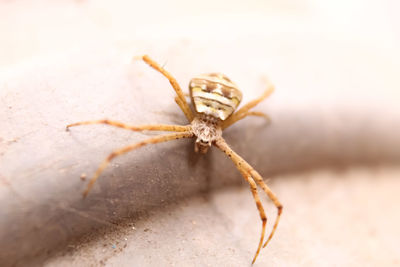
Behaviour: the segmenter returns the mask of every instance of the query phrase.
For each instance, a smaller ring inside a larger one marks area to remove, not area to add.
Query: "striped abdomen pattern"
[[[205,114],[221,120],[226,120],[235,110],[238,106],[242,98],[242,93],[232,81],[226,76],[220,73],[208,73],[210,74],[205,74],[194,77],[190,82],[189,87],[192,100],[197,113]]]

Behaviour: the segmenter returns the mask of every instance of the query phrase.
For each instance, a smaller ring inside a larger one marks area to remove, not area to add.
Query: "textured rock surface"
[[[230,257],[227,266],[249,262],[258,237],[259,223],[256,210],[247,189],[237,189],[242,179],[231,162],[215,149],[205,157],[193,153],[193,143],[189,140],[147,147],[115,160],[102,176],[87,199],[80,198],[86,183],[78,177],[91,175],[101,161],[114,149],[142,139],[147,135],[99,126],[85,126],[65,132],[65,124],[82,120],[108,118],[136,124],[149,123],[185,123],[185,119],[173,101],[174,93],[165,79],[141,62],[131,62],[131,56],[149,53],[175,75],[185,89],[192,75],[214,71],[223,71],[242,88],[245,102],[259,95],[264,88],[263,77],[266,73],[276,86],[276,92],[256,109],[268,113],[273,121],[270,126],[257,118],[248,118],[223,133],[228,142],[266,178],[307,169],[345,167],[363,164],[366,168],[342,180],[335,174],[315,174],[310,185],[304,175],[273,181],[270,186],[279,193],[285,206],[282,228],[269,249],[263,251],[261,262],[274,262],[278,265],[318,265],[326,259],[335,264],[355,265],[359,262],[367,262],[367,255],[375,253],[370,260],[381,265],[396,263],[391,243],[399,239],[395,224],[388,223],[368,233],[367,228],[349,228],[341,241],[330,239],[338,236],[330,227],[344,227],[345,223],[361,224],[358,217],[378,223],[382,215],[378,207],[367,211],[363,208],[381,203],[389,222],[398,222],[397,213],[391,212],[400,201],[391,190],[396,187],[396,170],[380,170],[376,186],[374,165],[396,165],[400,161],[399,115],[398,45],[399,33],[390,9],[379,2],[364,4],[361,12],[356,2],[346,7],[312,4],[297,0],[296,5],[272,3],[263,6],[255,2],[244,7],[232,2],[230,12],[217,4],[214,12],[200,7],[193,16],[188,16],[186,4],[164,6],[159,2],[157,12],[149,5],[133,1],[130,5],[85,2],[43,3],[35,6],[28,1],[0,3],[1,30],[0,101],[0,260],[3,265],[63,264],[72,261],[96,265],[101,261],[111,264],[156,264],[158,255],[173,254],[170,259],[166,256],[159,259],[164,264],[215,265]],[[315,221],[305,219],[315,210],[322,212],[326,207],[318,201],[330,186],[335,186],[344,199],[327,194],[327,205],[332,212]],[[371,199],[365,207],[348,206],[345,196],[360,194],[360,199]],[[302,203],[302,189],[308,191],[304,214],[296,211],[296,202]],[[200,243],[191,243],[192,226],[201,228],[197,233]],[[128,246],[117,254],[108,250],[110,244],[120,250],[121,243]],[[293,227],[306,222],[310,225],[293,234]],[[296,247],[307,250],[307,257],[302,258]],[[343,213],[356,216],[342,221]],[[382,190],[371,197],[374,186]],[[130,232],[132,221],[139,231]],[[126,235],[128,241],[113,244]],[[158,232],[164,243],[155,242]],[[335,200],[344,210],[333,208]],[[211,236],[211,228],[215,225],[217,234]],[[371,14],[381,20],[369,21]],[[331,17],[341,11],[341,19]],[[73,254],[61,257],[71,248]],[[358,237],[366,242],[353,243]],[[84,240],[75,241],[87,232]],[[241,227],[252,225],[242,233]],[[133,255],[139,249],[140,258]],[[86,256],[93,251],[93,259]],[[210,200],[202,200],[205,194]]]

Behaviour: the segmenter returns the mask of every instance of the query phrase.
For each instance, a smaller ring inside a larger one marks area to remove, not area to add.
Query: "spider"
[[[116,157],[149,144],[154,144],[184,138],[196,138],[194,148],[195,152],[206,153],[212,144],[226,154],[233,162],[245,180],[249,183],[262,223],[261,237],[255,254],[252,261],[252,265],[256,260],[261,248],[267,245],[275,233],[283,207],[277,197],[265,183],[260,174],[241,157],[231,149],[222,136],[222,131],[238,121],[248,116],[258,116],[268,118],[266,114],[250,110],[266,98],[273,92],[274,88],[271,83],[260,97],[248,103],[235,112],[242,98],[242,93],[228,77],[220,73],[212,73],[196,76],[190,82],[189,87],[191,99],[195,112],[189,106],[179,85],[174,77],[149,56],[145,55],[139,58],[167,78],[177,94],[175,101],[189,121],[189,125],[169,125],[161,124],[134,126],[111,120],[99,120],[79,122],[67,125],[66,129],[79,125],[104,124],[134,131],[165,131],[174,133],[159,135],[127,146],[113,151],[100,165],[83,193],[83,197],[87,196],[94,184],[108,164]],[[272,201],[277,209],[277,215],[271,232],[263,246],[267,218],[258,193],[257,184]]]

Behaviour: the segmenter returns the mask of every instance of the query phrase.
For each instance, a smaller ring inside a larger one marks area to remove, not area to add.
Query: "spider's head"
[[[209,140],[205,140],[198,138],[197,139],[195,143],[195,151],[196,153],[199,152],[203,154],[207,153],[208,150],[211,146],[211,141]]]

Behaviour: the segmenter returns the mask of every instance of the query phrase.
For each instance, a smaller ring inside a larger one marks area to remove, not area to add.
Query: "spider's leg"
[[[251,176],[253,177],[256,182],[264,191],[273,202],[277,209],[277,216],[276,218],[271,232],[263,246],[264,249],[272,238],[275,232],[279,222],[283,207],[282,205],[276,196],[272,191],[265,183],[263,179],[260,174],[256,171],[249,165],[247,164],[252,170],[250,172]]]
[[[189,138],[193,136],[193,133],[189,132],[179,132],[181,133],[176,133],[161,135],[144,140],[113,151],[101,164],[96,171],[94,175],[90,181],[85,191],[82,193],[85,198],[89,192],[100,175],[110,162],[114,158],[118,156],[146,145],[151,144],[155,144],[172,140],[184,138]]]
[[[174,89],[178,97],[178,101],[176,98],[176,102],[179,106],[189,121],[190,122],[193,120],[194,116],[192,111],[189,106],[181,89],[180,86],[174,77],[161,66],[156,62],[146,55],[145,55],[141,57],[143,61],[144,61],[151,67],[159,72],[168,79],[170,83]]]
[[[274,86],[270,83],[269,85],[262,95],[256,99],[253,100],[249,102],[237,111],[234,115],[239,115],[248,111],[257,105],[264,100],[273,93],[274,89]]]
[[[190,126],[172,125],[158,124],[150,125],[144,125],[134,126],[126,124],[121,122],[105,119],[101,120],[85,121],[70,124],[66,126],[66,130],[69,130],[70,127],[78,126],[82,125],[99,124],[104,124],[133,131],[142,131],[146,130],[153,131],[164,131],[183,132],[188,131],[190,130]]]
[[[261,221],[262,221],[262,228],[261,235],[258,247],[254,257],[252,261],[252,265],[255,262],[262,246],[265,234],[265,231],[267,219],[265,212],[259,197],[257,189],[257,186],[255,182],[251,176],[243,172],[241,172],[242,175],[245,179],[250,185],[251,191],[253,195],[253,197],[256,203],[257,208],[259,212]]]
[[[184,113],[187,118],[189,121],[190,123],[193,120],[194,116],[192,110],[190,108],[186,111],[184,107],[185,102],[186,104],[186,99],[184,102],[177,96],[175,97],[175,101]]]
[[[215,143],[216,146],[226,154],[234,163],[241,173],[245,173],[251,176],[255,181],[263,190],[266,194],[273,202],[277,209],[277,216],[274,223],[273,228],[267,240],[263,246],[264,247],[266,246],[273,236],[276,230],[282,211],[283,207],[279,200],[268,186],[264,182],[260,174],[235,152],[228,145],[223,138],[219,138]]]
[[[274,85],[270,84],[263,94],[258,98],[249,102],[233,114],[226,120],[223,123],[222,127],[225,128],[229,127],[231,125],[237,121],[245,117],[245,114],[251,109],[271,95],[274,90]]]
[[[257,189],[257,185],[254,180],[249,173],[242,169],[237,166],[238,169],[246,181],[249,183],[253,197],[256,203],[257,208],[259,212],[262,223],[262,228],[261,235],[258,247],[252,262],[253,265],[258,256],[263,243],[264,238],[265,234],[265,230],[267,219],[265,212],[259,197]],[[216,143],[216,146],[222,150],[228,157],[232,158],[232,152],[234,153],[230,148],[228,149],[225,148]],[[224,142],[226,141],[222,141],[220,142]]]
[[[240,114],[242,115],[234,116],[236,117],[232,120],[229,120],[229,125],[226,121],[222,124],[222,128],[223,130],[240,120],[241,120],[248,116],[253,116],[264,117],[267,121],[269,124],[271,121],[270,117],[266,114],[262,112],[252,111],[247,111],[247,112]]]

